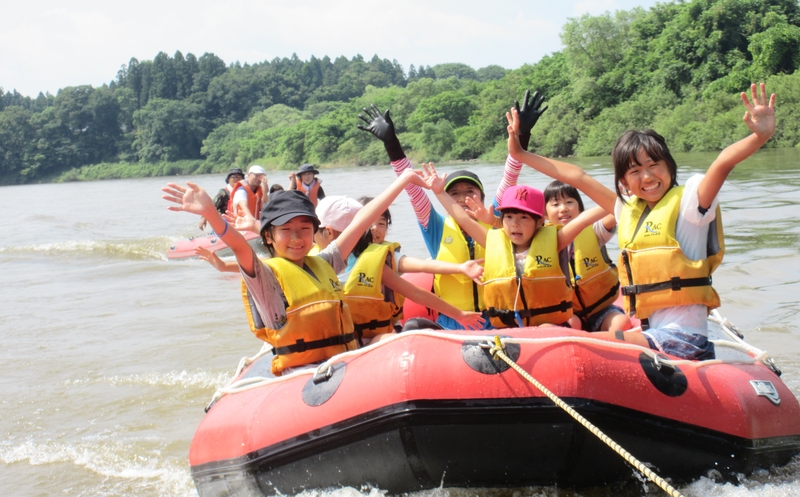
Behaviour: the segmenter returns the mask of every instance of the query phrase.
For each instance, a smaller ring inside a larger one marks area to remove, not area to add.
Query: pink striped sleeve
[[[523,164],[523,163],[514,159],[509,155],[507,158],[505,165],[502,179],[497,189],[496,197],[498,204],[506,189],[513,186],[516,186]]]
[[[424,190],[420,186],[412,184],[407,184],[405,188],[415,213],[418,221],[426,230],[430,216],[432,205]],[[395,173],[400,176],[405,169],[412,167],[410,161],[405,157],[396,161],[390,162]]]

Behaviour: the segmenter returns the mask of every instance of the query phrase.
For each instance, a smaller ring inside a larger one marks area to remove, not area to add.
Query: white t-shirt
[[[240,202],[244,201],[247,206],[248,193],[246,188],[238,188],[234,194],[233,198],[232,205],[237,206]],[[250,213],[254,215],[256,213]]]
[[[709,225],[715,218],[718,201],[716,196],[705,215],[700,213],[697,190],[704,175],[695,174],[686,181],[684,192],[681,200],[676,229],[676,238],[685,256],[692,260],[704,260],[707,256],[707,244]],[[707,323],[708,308],[704,305],[689,305],[666,308],[655,311],[648,318],[651,329],[664,328],[680,329],[687,333],[696,334],[707,336],[708,332]],[[623,206],[622,202],[617,198],[614,215],[619,221]]]

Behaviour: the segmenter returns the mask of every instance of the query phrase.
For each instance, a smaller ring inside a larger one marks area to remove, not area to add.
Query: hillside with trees
[[[0,184],[222,171],[234,165],[243,167],[256,162],[270,168],[293,168],[305,162],[323,165],[367,165],[387,162],[381,144],[356,128],[358,111],[373,102],[382,110],[390,108],[402,143],[413,160],[502,160],[505,154],[505,110],[529,88],[543,91],[549,108],[532,132],[531,147],[546,156],[605,155],[624,129],[652,127],[665,136],[673,152],[719,150],[746,134],[738,93],[755,81],[767,80],[768,91],[777,93],[778,132],[768,145],[775,148],[800,145],[800,8],[796,0],[692,0],[572,19],[561,30],[562,50],[511,71],[495,65],[477,69],[458,63],[404,68],[398,62],[379,58],[283,58],[250,65],[228,64],[213,54],[159,54],[151,61],[129,60],[108,85],[70,87],[32,98],[0,89]]]

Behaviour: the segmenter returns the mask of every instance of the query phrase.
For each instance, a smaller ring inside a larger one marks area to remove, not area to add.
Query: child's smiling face
[[[388,224],[386,218],[381,216],[371,225],[370,230],[372,237],[374,243],[378,244],[382,243],[385,239],[388,228]]]
[[[266,240],[272,245],[275,255],[288,260],[302,267],[304,258],[314,245],[314,236],[315,228],[314,224],[309,216],[298,216],[293,218],[285,224],[278,226],[274,226],[265,233]]]
[[[515,251],[525,250],[529,247],[536,232],[543,223],[543,219],[523,211],[512,210],[503,213],[503,229],[506,235],[515,247]]]
[[[577,200],[571,197],[565,196],[558,196],[550,199],[545,206],[547,217],[551,224],[564,226],[580,214],[580,208]]]
[[[669,168],[664,160],[654,161],[643,148],[636,153],[637,163],[633,162],[619,183],[632,194],[646,201],[649,207],[654,207],[672,186],[672,177]]]

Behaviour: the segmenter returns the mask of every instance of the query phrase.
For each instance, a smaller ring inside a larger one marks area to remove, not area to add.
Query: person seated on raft
[[[231,198],[227,210],[232,212],[235,215],[242,215],[247,214],[258,219],[262,205],[268,200],[266,171],[259,165],[254,165],[249,168],[247,178],[238,182],[231,193]]]
[[[325,193],[321,186],[321,181],[317,177],[319,171],[315,169],[313,165],[309,164],[302,164],[297,172],[291,172],[289,175],[289,190],[296,190],[306,194],[315,206],[325,197]]]
[[[308,256],[319,221],[309,198],[297,191],[277,192],[262,208],[259,234],[273,257],[261,262],[242,234],[235,229],[229,229],[229,223],[219,215],[207,193],[196,184],[188,181],[186,187],[172,183],[162,188],[164,200],[179,205],[168,207],[174,211],[185,211],[206,217],[213,228],[234,253],[256,308],[265,325],[264,334],[258,337],[273,345],[272,373],[278,375],[292,368],[317,364],[335,355],[357,347],[351,315],[336,273],[344,269],[346,259],[364,232],[409,182],[426,185],[415,171],[409,171],[399,177],[372,202],[360,210],[338,238],[316,256]]]
[[[432,259],[459,264],[471,260],[484,259],[483,248],[476,245],[470,236],[466,234],[452,217],[444,217],[436,211],[420,186],[410,184],[406,189],[428,250]],[[491,328],[483,300],[483,289],[468,278],[458,274],[436,275],[434,279],[434,292],[441,298],[460,309],[484,312],[486,327]],[[358,125],[359,129],[370,133],[382,141],[389,157],[393,169],[398,176],[407,169],[411,169],[411,164],[407,158],[398,139],[388,109],[383,115],[373,104],[370,109],[364,108],[364,114],[358,115],[367,125]],[[477,202],[483,203],[485,195],[483,185],[478,176],[469,171],[463,170],[449,174],[449,181],[445,186],[445,191],[462,206],[467,198],[472,198]],[[460,329],[459,324],[450,317],[440,314],[437,321],[444,329]]]
[[[719,296],[711,285],[711,274],[721,262],[724,251],[721,220],[717,196],[724,182],[735,166],[761,148],[775,132],[774,93],[768,100],[763,82],[759,88],[754,84],[750,86],[752,102],[744,91],[740,95],[746,110],[743,119],[752,134],[725,148],[710,166],[706,174],[691,176],[683,187],[677,184],[677,165],[662,136],[652,130],[641,131],[629,130],[621,135],[612,149],[615,190],[606,187],[575,165],[539,156],[522,150],[517,137],[520,116],[514,107],[507,113],[509,153],[516,159],[544,174],[575,187],[609,212],[613,212],[618,223],[622,290],[626,311],[643,322],[641,331],[605,333],[607,338],[614,338],[657,350],[683,359],[696,360],[714,359],[714,343],[708,340],[707,315],[710,310],[720,305]]]
[[[505,191],[498,208],[502,214],[503,229],[489,229],[469,216],[443,189],[446,182],[446,173],[438,177],[432,164],[424,165],[424,176],[427,184],[448,212],[478,244],[486,248],[486,258],[484,276],[484,297],[493,326],[500,328],[549,325],[569,326],[569,320],[572,316],[572,292],[568,270],[568,253],[564,250],[582,230],[607,214],[599,207],[585,211],[566,227],[544,226],[544,198],[542,192],[527,186],[514,186]]]
[[[244,179],[244,172],[239,168],[231,168],[225,179],[226,186],[220,190],[214,198],[213,201],[219,213],[223,215],[227,211],[231,193],[238,182]],[[204,230],[207,223],[205,219],[201,217],[199,225],[198,224],[200,230]]]
[[[438,312],[445,312],[452,316],[467,329],[480,328],[483,324],[480,313],[462,311],[448,304],[429,292],[393,275],[384,276],[387,271],[402,272],[432,272],[437,270],[447,273],[460,272],[479,282],[483,268],[473,260],[460,265],[434,261],[426,261],[399,255],[399,244],[373,244],[371,231],[367,230],[354,248],[347,260],[347,267],[337,275],[344,286],[345,301],[349,306],[360,345],[365,345],[395,331],[399,326],[402,308],[402,298],[407,295],[413,301],[422,303]],[[352,223],[357,212],[361,210],[362,204],[352,198],[341,196],[329,196],[320,201],[315,211],[321,225],[314,236],[318,250],[324,250]],[[205,249],[198,249],[198,255],[220,271],[227,272],[239,272],[238,264],[228,261],[223,261],[215,254]],[[246,312],[253,332],[259,334],[258,328],[263,328],[258,311],[252,306],[252,298],[247,295],[244,299]],[[385,267],[381,267],[379,263],[385,263]]]

